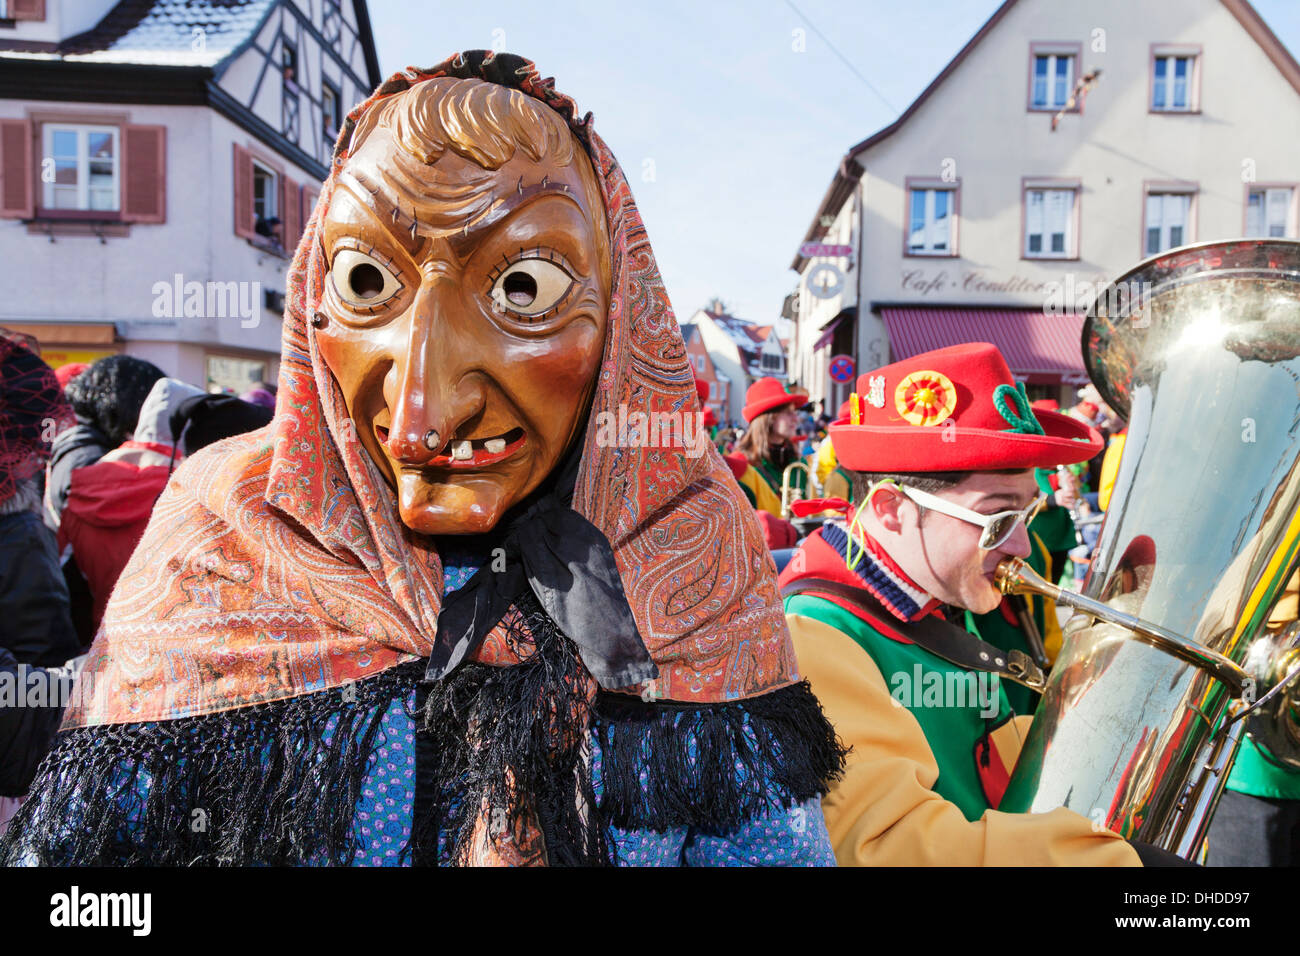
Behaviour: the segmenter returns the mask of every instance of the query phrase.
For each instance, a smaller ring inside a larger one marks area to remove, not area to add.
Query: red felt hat
[[[695,386],[700,403],[703,405],[708,401],[711,393],[711,387],[709,382],[695,375]]]
[[[71,381],[89,367],[88,363],[75,362],[66,364],[54,370],[57,379],[61,388],[66,388]]]
[[[718,424],[717,416],[711,407],[705,406],[703,413],[702,423],[705,428],[711,429]]]
[[[787,391],[786,386],[773,377],[765,377],[756,381],[746,392],[746,403],[743,408],[743,416],[747,422],[752,423],[754,419],[764,412],[787,405],[801,406],[808,403],[808,394],[798,391]]]
[[[1032,410],[1021,386],[1017,386],[1000,352],[990,343],[969,343],[924,353],[859,376],[857,390],[860,424],[832,424],[830,431],[839,463],[854,471],[915,473],[1047,467],[1089,460],[1104,448],[1100,434],[1092,427],[1060,413]]]
[[[1037,400],[1031,403],[1031,407],[1036,410],[1057,412],[1061,408],[1058,400],[1048,398]]]

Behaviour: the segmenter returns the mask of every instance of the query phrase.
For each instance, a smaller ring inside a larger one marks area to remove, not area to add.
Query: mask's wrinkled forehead
[[[441,77],[424,81],[376,103],[358,119],[347,150],[351,160],[338,176],[339,183],[360,196],[380,196],[392,221],[407,230],[463,231],[500,220],[518,202],[537,192],[567,188],[523,175],[513,185],[512,195],[501,195],[499,170],[513,160],[575,169],[582,188],[574,197],[586,211],[597,234],[602,276],[607,289],[610,281],[609,228],[605,218],[604,201],[588,156],[561,116],[535,98],[514,89],[479,80]],[[366,148],[367,141],[377,137],[390,147],[381,151]],[[440,163],[448,155],[468,161]],[[372,157],[382,154],[383,160],[376,170]]]

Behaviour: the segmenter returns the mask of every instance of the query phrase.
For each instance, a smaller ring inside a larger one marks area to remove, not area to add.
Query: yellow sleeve
[[[988,810],[979,821],[968,821],[957,806],[945,800],[932,788],[940,773],[920,726],[908,710],[895,703],[875,662],[849,636],[816,619],[789,614],[788,621],[800,666],[849,752],[845,774],[823,801],[823,811],[839,865],[885,866],[950,865],[960,866],[1141,865],[1136,852],[1117,834],[1104,828],[1096,830],[1088,819],[1062,807],[1042,814],[1011,814]]]
[[[1041,636],[1043,640],[1044,651],[1050,663],[1054,663],[1061,650],[1063,639],[1063,634],[1057,614],[1057,603],[1041,595],[1033,595],[1032,601],[1042,602],[1044,609],[1044,626]],[[1038,535],[1031,534],[1034,546],[1042,553],[1045,565],[1044,578],[1053,584],[1060,578],[1060,569],[1054,568],[1050,553]]]
[[[773,492],[767,482],[757,470],[751,464],[738,482],[748,487],[754,496],[757,509],[768,513],[777,518],[781,518],[781,501],[779,495]]]
[[[816,453],[815,472],[819,485],[825,485],[827,477],[837,468],[837,460],[832,442],[829,435],[821,443]]]
[[[1114,484],[1116,479],[1126,439],[1126,434],[1118,434],[1112,438],[1105,451],[1099,479],[1098,502],[1101,511],[1107,511]]]
[[[842,473],[832,472],[823,484],[822,497],[840,497],[847,501],[851,499],[851,487],[844,478]]]

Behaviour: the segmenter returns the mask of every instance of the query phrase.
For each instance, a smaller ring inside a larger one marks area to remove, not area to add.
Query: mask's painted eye
[[[563,299],[573,284],[573,279],[565,270],[549,260],[532,258],[518,261],[509,266],[495,281],[491,291],[491,296],[494,309],[510,311],[526,317],[540,316],[551,309]]]
[[[387,301],[401,289],[400,283],[384,263],[355,249],[342,249],[335,255],[331,272],[336,292],[344,302],[353,307],[362,308],[379,305]]]

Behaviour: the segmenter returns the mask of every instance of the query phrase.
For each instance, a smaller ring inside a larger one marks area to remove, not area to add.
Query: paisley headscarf
[[[694,457],[684,448],[598,442],[601,413],[696,415],[699,404],[686,350],[625,175],[586,117],[524,58],[475,50],[432,67],[395,74],[349,115],[336,147],[334,165],[290,267],[276,415],[269,427],[206,448],[180,468],[156,507],[146,534],[120,578],[81,678],[86,684],[64,727],[145,722],[200,715],[335,688],[431,654],[444,593],[442,561],[432,541],[401,524],[394,495],[350,428],[343,397],[320,355],[308,320],[320,301],[328,271],[319,233],[359,118],[381,100],[435,77],[477,78],[519,89],[561,114],[588,153],[599,183],[612,242],[608,330],[573,496],[573,507],[607,537],[636,627],[658,670],[653,697],[704,705],[752,698],[797,682],[794,654],[776,589],[774,569],[754,513],[711,443]],[[477,648],[472,659],[489,664],[513,664],[503,623]]]

